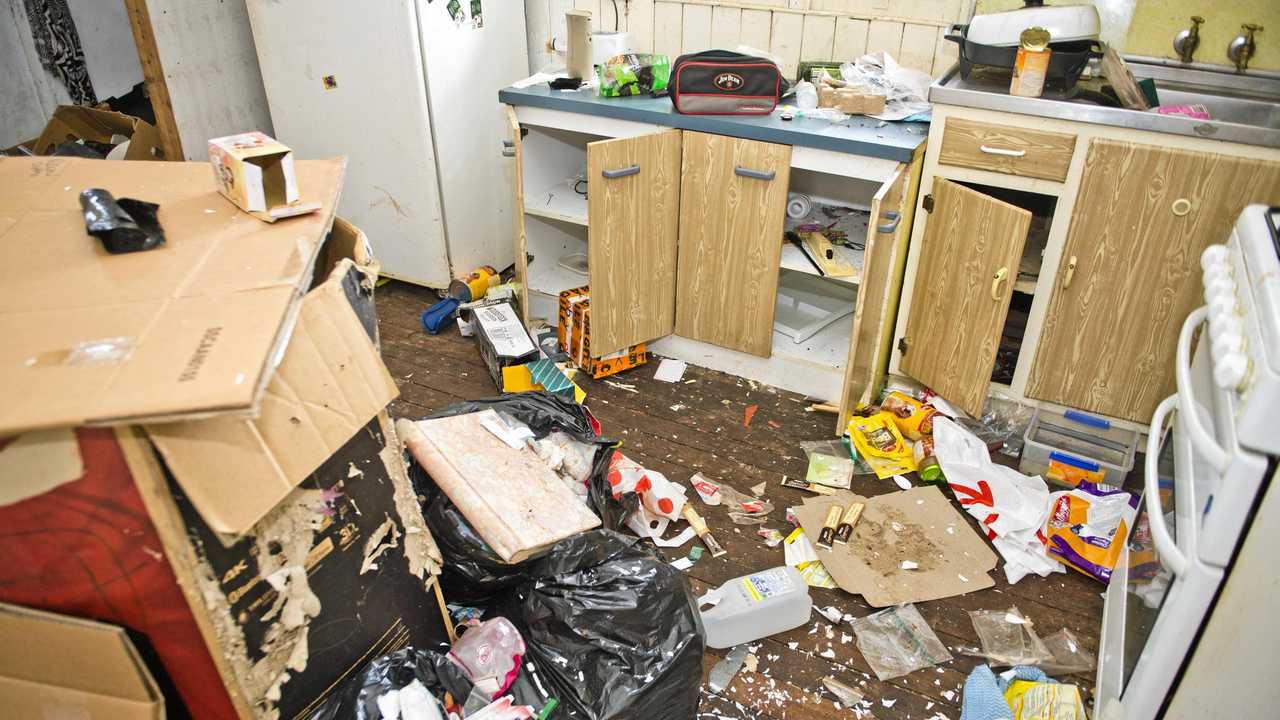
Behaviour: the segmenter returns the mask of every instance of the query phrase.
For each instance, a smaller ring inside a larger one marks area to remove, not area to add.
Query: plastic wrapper
[[[898,430],[891,414],[882,412],[866,416],[855,415],[849,419],[848,432],[860,458],[867,463],[879,478],[884,479],[900,474],[916,470],[910,448]]]
[[[1109,583],[1111,574],[1123,551],[1123,547],[1136,514],[1138,499],[1136,495],[1120,490],[1104,490],[1102,486],[1082,480],[1077,488],[1066,492],[1054,493],[1051,500],[1052,506],[1044,531],[1048,553],[1069,566],[1104,583]]]
[[[1014,607],[1004,610],[980,610],[968,612],[981,644],[982,655],[994,666],[1041,665],[1051,660],[1052,656],[1045,644],[1035,632],[1033,624]]]
[[[1005,691],[1004,697],[1011,710],[1013,720],[1088,720],[1078,686],[1050,681],[1037,682],[1024,680],[1013,680]]]
[[[952,660],[952,656],[913,605],[907,604],[890,608],[856,620],[852,622],[859,650],[879,679],[885,681],[900,677],[917,670]]]
[[[1015,400],[993,393],[988,399],[979,423],[986,430],[989,440],[999,439],[1003,442],[999,451],[1008,456],[1017,457],[1021,455],[1025,433],[1034,415],[1034,408],[1023,405]]]
[[[442,710],[461,710],[457,704],[470,694],[472,685],[460,668],[446,658],[443,650],[423,649],[410,646],[374,659],[355,675],[348,678],[309,716],[309,720],[397,720],[401,717],[432,717],[431,712],[435,712],[437,717],[444,717]],[[405,713],[406,705],[422,713],[411,715]],[[447,695],[454,701],[447,706],[443,701]]]
[[[889,393],[881,403],[881,409],[890,416],[901,434],[908,440],[917,441],[932,434],[933,416],[938,413],[935,408],[903,393],[895,391]]]
[[[430,529],[445,559],[443,583],[453,601],[483,607],[487,617],[505,617],[515,626],[526,644],[525,664],[507,692],[519,703],[541,708],[550,697],[560,701],[555,718],[587,720],[685,720],[696,715],[704,647],[702,627],[693,594],[684,575],[636,539],[616,532],[641,503],[633,492],[614,499],[607,477],[612,441],[598,437],[598,426],[583,407],[542,392],[526,392],[450,406],[436,416],[448,416],[493,408],[524,422],[539,440],[557,429],[598,447],[589,483],[587,503],[602,520],[602,528],[568,538],[518,565],[502,563],[415,462],[410,469]]]
[[[861,87],[886,96],[886,107],[883,113],[871,116],[883,120],[900,120],[931,112],[932,106],[928,101],[928,89],[933,79],[927,73],[900,66],[888,53],[878,52],[864,55],[854,63],[845,63],[840,66],[840,72],[843,80],[853,86]]]
[[[722,503],[727,508],[729,517],[735,524],[744,525],[757,525],[765,523],[768,515],[774,508],[770,501],[742,493],[726,484],[721,484],[720,489]]]
[[[449,659],[459,666],[473,683],[491,699],[497,699],[509,687],[518,674],[526,647],[517,629],[506,618],[498,617],[486,621],[466,631],[458,640],[448,654]]]
[[[79,198],[85,221],[86,232],[98,238],[109,253],[117,254],[151,250],[166,241],[157,217],[159,204],[128,198],[116,199],[109,191],[99,188],[83,190]]]
[[[805,481],[836,488],[849,489],[854,471],[854,462],[843,442],[838,440],[802,441],[800,446],[808,458],[809,463]]]
[[[1046,672],[1056,675],[1078,674],[1093,674],[1097,669],[1097,661],[1095,655],[1086,649],[1069,629],[1063,628],[1057,632],[1044,638],[1043,642],[1053,659],[1040,664]]]
[[[660,93],[666,90],[670,76],[670,61],[668,56],[660,54],[641,54],[629,53],[611,58],[595,67],[599,83],[598,92],[601,97],[621,97]]]

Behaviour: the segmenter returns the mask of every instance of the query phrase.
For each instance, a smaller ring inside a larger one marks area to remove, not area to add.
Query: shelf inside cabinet
[[[588,284],[588,276],[560,265],[560,259],[570,255],[587,252],[586,232],[584,227],[551,222],[537,216],[526,224],[526,250],[533,258],[528,267],[528,285],[530,290],[554,296],[567,289]]]
[[[572,179],[566,179],[545,187],[526,193],[524,210],[526,214],[581,226],[588,225],[588,206],[586,196],[574,191]]]
[[[809,258],[807,253],[791,242],[784,240],[779,264],[783,269],[795,271],[823,278],[835,282],[856,286],[860,284],[863,264],[864,247],[869,221],[869,211],[825,203],[821,198],[814,198],[812,211],[808,215],[798,218],[788,217],[785,222],[785,229],[792,232],[804,225],[832,226],[834,230],[843,231],[856,247],[836,244],[833,250],[855,267],[855,272],[852,276],[836,277],[824,275]],[[844,216],[830,217],[823,209],[843,211]]]

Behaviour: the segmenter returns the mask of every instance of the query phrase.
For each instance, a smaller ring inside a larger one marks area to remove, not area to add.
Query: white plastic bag
[[[936,417],[934,423],[934,452],[952,490],[960,504],[986,528],[993,545],[1006,561],[1005,570],[1008,581],[1012,584],[1031,573],[1042,576],[1065,571],[1060,564],[1048,556],[1042,540],[1037,535],[1047,519],[1051,505],[1048,487],[1040,476],[1028,476],[992,461],[983,441],[948,418]]]
[[[865,87],[876,93],[886,95],[886,107],[884,112],[871,116],[883,120],[900,120],[913,115],[930,112],[932,107],[928,100],[928,90],[932,80],[927,73],[900,66],[889,54],[882,52],[864,54],[853,63],[843,63],[840,67],[842,79],[851,85]]]

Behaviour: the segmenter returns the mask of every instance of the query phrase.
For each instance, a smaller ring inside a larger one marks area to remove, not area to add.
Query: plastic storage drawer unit
[[[1082,480],[1120,486],[1133,467],[1139,432],[1113,427],[1109,420],[1073,410],[1062,412],[1042,408],[1037,409],[1024,436],[1024,446],[1019,468],[1023,473],[1037,475],[1054,484],[1075,487]]]

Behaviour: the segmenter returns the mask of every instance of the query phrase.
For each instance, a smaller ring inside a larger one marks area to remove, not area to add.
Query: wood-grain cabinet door
[[[791,146],[685,131],[679,229],[679,267],[675,332],[682,336],[765,357],[770,356],[791,154]]]
[[[1280,163],[1109,140],[1094,140],[1090,146],[1065,246],[1025,392],[1030,397],[1115,417],[1146,423],[1160,400],[1173,393],[1176,340],[1184,319],[1202,300],[1199,257],[1206,245],[1224,242],[1241,211],[1250,203],[1280,204]]]
[[[900,365],[901,371],[928,386],[955,405],[976,416],[982,411],[1032,213],[945,179],[935,179],[932,190],[932,210],[928,211],[914,282]]]
[[[587,150],[588,195],[588,256],[591,299],[591,351],[594,356],[606,355],[636,344],[671,334],[674,328],[676,288],[677,231],[681,181],[681,130],[667,130],[653,134],[588,143]]]

